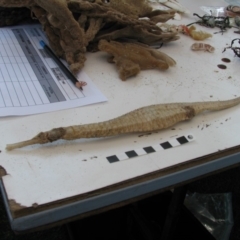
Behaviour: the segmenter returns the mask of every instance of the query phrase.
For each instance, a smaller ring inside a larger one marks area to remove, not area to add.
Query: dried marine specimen
[[[195,26],[191,26],[189,27],[185,25],[177,25],[179,26],[174,25],[170,25],[166,23],[164,23],[159,26],[165,31],[168,32],[175,32],[184,34],[189,36],[195,40],[202,40],[206,39],[210,37],[212,37],[212,35],[206,32],[201,31],[197,31]]]
[[[240,47],[235,47],[233,46],[235,41],[238,40],[238,44],[240,44],[240,38],[235,38],[237,39],[233,39],[231,43],[231,46],[229,47],[224,48],[223,52],[227,51],[226,50],[226,49],[230,49],[234,51],[232,52],[234,52],[236,56],[240,57]]]
[[[189,35],[189,28],[185,25],[177,25],[164,23],[159,26],[165,31],[168,32],[173,32],[182,33],[188,35]]]
[[[192,15],[199,17],[197,18],[201,19],[193,23],[188,24],[187,26],[189,26],[195,23],[200,25],[212,28],[216,27],[220,28],[221,32],[223,33],[227,28],[231,28],[230,23],[229,17],[221,17],[223,16],[217,17],[210,15],[205,14],[203,17],[202,15],[202,17],[195,13]]]
[[[233,17],[240,16],[240,6],[230,5],[229,5],[225,8],[225,12],[228,17]]]
[[[204,111],[216,111],[226,109],[234,106],[240,104],[240,97],[234,99],[223,101],[180,103],[160,104],[143,107],[108,121],[96,123],[66,127],[55,128],[49,131],[40,133],[33,138],[29,140],[13,144],[8,144],[6,147],[7,150],[11,150],[35,144],[42,144],[55,141],[60,139],[71,140],[82,138],[93,138],[113,136],[128,133],[139,133],[156,131],[170,127],[181,121],[192,119],[196,115]]]
[[[212,34],[206,32],[200,31],[196,31],[196,27],[195,26],[191,26],[190,28],[189,26],[189,35],[195,40],[204,40],[210,37],[212,37]]]
[[[238,29],[237,31],[234,31],[234,33],[240,34],[240,16],[236,16],[234,19],[235,26],[232,26]]]
[[[191,49],[194,51],[209,51],[207,52],[213,53],[215,50],[216,49],[209,44],[201,43],[194,43],[193,45],[192,43]]]
[[[41,24],[48,38],[51,47],[57,56],[66,60],[72,72],[76,73],[83,68],[85,60],[85,52],[95,47],[101,39],[113,40],[117,40],[125,38],[141,42],[148,45],[176,40],[178,37],[176,33],[166,34],[162,32],[160,28],[156,25],[159,21],[164,22],[170,19],[174,16],[175,11],[167,11],[153,10],[145,0],[109,0],[107,1],[97,0],[11,0],[0,0],[0,7],[7,8],[26,8],[30,9],[33,18],[38,20]],[[140,19],[146,17],[148,19]]]
[[[176,64],[172,58],[158,50],[148,48],[148,47],[134,43],[125,43],[127,42],[122,43],[114,41],[109,42],[105,40],[100,40],[98,47],[101,51],[107,52],[110,56],[109,61],[115,63],[119,71],[119,75],[122,80],[126,80],[129,77],[137,75],[141,70],[150,69],[154,69],[156,68],[161,70],[165,70],[172,66]]]

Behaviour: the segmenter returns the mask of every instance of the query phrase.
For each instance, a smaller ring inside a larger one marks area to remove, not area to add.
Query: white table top
[[[33,137],[39,132],[48,130],[57,127],[97,122],[113,118],[140,107],[160,103],[225,100],[240,96],[240,60],[230,49],[223,53],[223,48],[230,44],[232,39],[237,38],[237,34],[233,33],[234,29],[229,29],[223,35],[214,33],[213,37],[204,41],[215,47],[215,53],[190,51],[190,46],[194,42],[189,36],[181,35],[180,40],[164,45],[160,50],[166,53],[176,60],[177,65],[164,72],[157,70],[142,71],[139,75],[124,82],[118,78],[118,74],[114,65],[107,63],[105,53],[88,53],[84,70],[108,99],[108,102],[56,112],[22,117],[8,117],[0,119],[1,136],[0,141],[0,164],[8,174],[2,177],[8,200],[12,200],[22,208],[46,204],[56,201],[76,196],[149,173],[177,165],[202,156],[240,145],[239,130],[240,106],[218,112],[201,114],[190,121],[178,124],[173,128],[140,137],[139,134],[133,134],[103,139],[81,139],[73,141],[59,141],[41,146],[37,145],[15,150],[11,152],[4,151],[6,144],[25,140]],[[179,147],[138,157],[117,163],[110,164],[105,157],[121,152],[162,142],[189,133],[194,135],[195,141]],[[205,14],[198,7],[209,5],[209,1],[192,1],[189,7],[190,13],[185,15],[181,21],[174,21],[175,25],[191,23],[197,19],[191,13]],[[196,24],[197,29],[213,33],[219,29],[203,28]],[[221,1],[213,1],[215,6],[224,6],[228,3]],[[222,70],[217,67],[218,64],[225,64],[228,69]],[[232,61],[226,64],[220,60],[224,57],[228,58]],[[185,0],[179,1],[185,6],[189,1]]]

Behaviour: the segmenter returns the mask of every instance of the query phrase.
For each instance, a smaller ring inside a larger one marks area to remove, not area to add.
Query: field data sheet
[[[25,26],[6,28],[0,29],[0,117],[7,116],[27,115],[60,110],[64,109],[77,107],[107,101],[106,97],[98,90],[87,75],[82,71],[77,77],[78,80],[86,82],[86,86],[81,90],[75,87],[73,83],[69,80],[54,61],[41,46],[39,41],[43,40],[47,42],[46,36],[42,30],[40,25],[33,25],[31,26]]]

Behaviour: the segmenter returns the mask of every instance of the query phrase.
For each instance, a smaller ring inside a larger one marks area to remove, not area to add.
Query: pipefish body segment
[[[216,111],[226,109],[234,106],[240,104],[240,97],[234,99],[223,101],[196,102],[190,103],[175,103],[152,105],[140,108],[113,119],[107,121],[82,125],[78,125],[66,127],[55,128],[49,131],[39,133],[39,134],[29,140],[7,145],[5,150],[11,150],[35,144],[42,144],[59,140],[59,139],[72,140],[82,138],[94,138],[114,136],[127,133],[134,133],[156,131],[170,127],[181,121],[192,119],[196,115],[204,111]]]

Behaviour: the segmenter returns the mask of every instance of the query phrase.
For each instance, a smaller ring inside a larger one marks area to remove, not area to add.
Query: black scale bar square
[[[138,154],[133,150],[131,151],[125,152],[126,155],[130,158],[138,156]]]
[[[164,149],[166,149],[172,148],[172,146],[169,142],[165,142],[160,144]]]
[[[147,154],[150,153],[156,152],[154,148],[150,146],[149,147],[145,147],[143,148]]]
[[[178,138],[177,137],[177,141],[181,144],[184,144],[189,142],[185,136],[183,136]]]
[[[109,162],[110,163],[118,162],[119,160],[117,156],[116,155],[112,155],[112,156],[107,157],[107,159]]]

